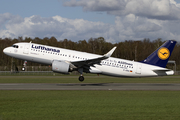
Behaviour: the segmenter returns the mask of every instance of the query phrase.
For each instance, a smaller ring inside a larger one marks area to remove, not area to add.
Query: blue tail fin
[[[177,42],[173,40],[169,40],[167,41],[155,51],[144,60],[140,62],[152,65],[159,66],[165,68],[169,59],[174,48],[176,43]]]

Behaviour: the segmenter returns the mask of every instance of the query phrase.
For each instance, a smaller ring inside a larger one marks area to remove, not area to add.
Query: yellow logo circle
[[[169,59],[168,58],[170,54],[169,50],[167,48],[163,47],[159,49],[158,52],[158,57],[163,60]]]

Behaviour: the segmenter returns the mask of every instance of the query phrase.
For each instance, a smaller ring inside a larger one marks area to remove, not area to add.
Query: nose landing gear
[[[22,69],[22,71],[25,71],[26,66],[27,62],[28,61],[24,61]]]

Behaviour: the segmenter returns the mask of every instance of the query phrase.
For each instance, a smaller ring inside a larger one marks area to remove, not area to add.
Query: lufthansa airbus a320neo
[[[111,57],[110,57],[114,51],[115,51],[116,47],[112,48],[109,52],[103,55],[92,54],[90,53],[82,52],[66,49],[55,47],[44,45],[33,43],[29,43],[23,42],[14,44],[10,47],[5,48],[3,51],[6,55],[19,59],[27,61],[35,62],[43,64],[51,65],[52,67],[52,71],[60,73],[67,74],[70,72],[74,71],[78,71],[80,74],[79,81],[84,81],[83,72],[89,73],[100,74],[111,76],[122,77],[149,77],[156,76],[173,75],[175,71],[165,68],[168,61],[175,46],[176,42],[176,41],[172,40],[168,40],[144,60],[140,62],[133,61],[122,59]]]

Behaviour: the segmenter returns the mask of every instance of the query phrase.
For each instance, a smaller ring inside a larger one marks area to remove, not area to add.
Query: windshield
[[[17,48],[18,48],[18,45],[12,45],[12,47]]]

